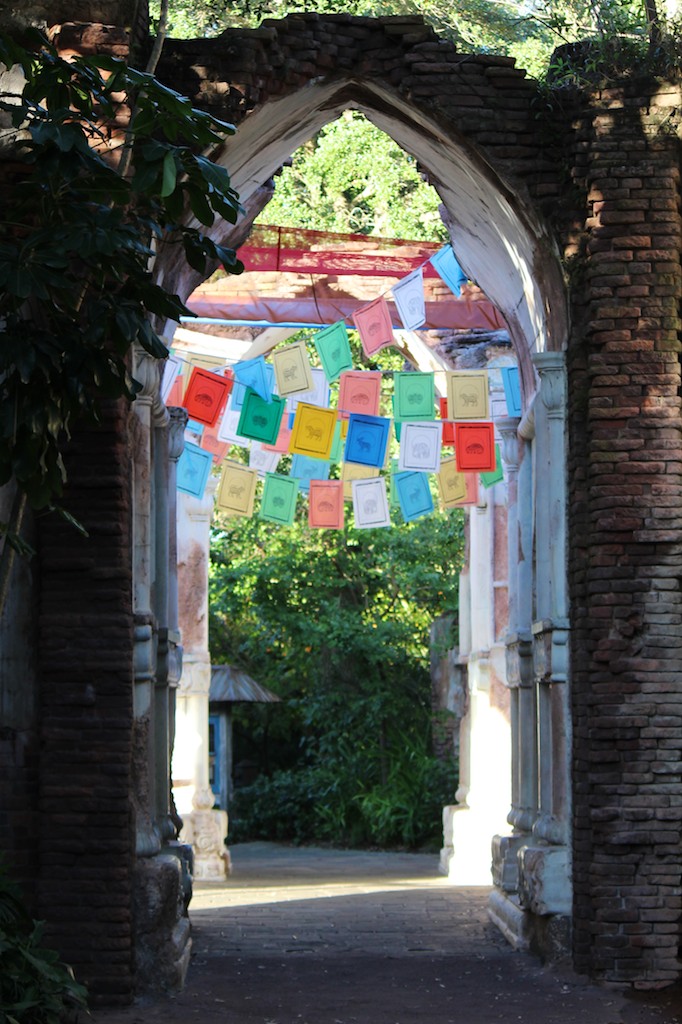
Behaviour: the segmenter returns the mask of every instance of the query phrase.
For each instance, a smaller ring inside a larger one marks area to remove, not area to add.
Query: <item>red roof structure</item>
[[[499,312],[475,285],[465,284],[458,299],[443,282],[428,260],[443,246],[439,243],[428,243],[259,225],[255,227],[247,242],[238,253],[246,268],[244,274],[211,280],[198,288],[188,299],[187,305],[198,318],[226,322],[323,326],[342,320],[351,323],[352,313],[362,304],[384,294],[388,301],[395,328],[403,326],[391,298],[390,287],[419,267],[423,268],[427,319],[423,329],[494,330],[506,328]]]

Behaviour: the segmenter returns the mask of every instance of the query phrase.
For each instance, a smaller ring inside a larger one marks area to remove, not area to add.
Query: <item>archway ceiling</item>
[[[245,201],[309,138],[348,108],[357,109],[421,163],[444,203],[457,257],[463,268],[502,313],[516,347],[526,392],[534,390],[530,353],[563,346],[562,308],[554,312],[550,298],[553,294],[558,308],[563,291],[558,265],[546,257],[552,250],[550,241],[532,213],[464,138],[457,137],[407,100],[373,81],[313,82],[292,94],[268,102],[243,120],[236,135],[226,143],[217,159],[229,168],[233,184]]]

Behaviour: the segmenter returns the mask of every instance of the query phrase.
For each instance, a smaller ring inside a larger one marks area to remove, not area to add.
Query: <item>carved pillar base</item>
[[[496,888],[490,895],[488,903],[488,915],[491,921],[498,929],[513,948],[520,951],[530,950],[532,938],[532,916],[522,909],[516,896],[504,893]]]
[[[521,905],[533,913],[542,916],[553,914],[566,915],[571,914],[572,902],[569,850],[563,846],[524,846],[519,852],[519,893]]]
[[[490,919],[515,949],[533,951],[547,961],[554,962],[565,960],[571,953],[571,910],[568,850],[564,847],[521,846],[518,852],[518,893],[503,892],[498,886],[490,895],[488,909]],[[498,837],[513,839],[517,837]]]
[[[191,949],[190,925],[186,910],[182,865],[179,858],[167,852],[151,857],[138,859],[135,867],[133,883],[133,907],[135,926],[135,966],[136,992],[140,995],[156,993],[171,994],[179,992],[183,987],[189,964]]]
[[[230,856],[225,844],[228,828],[228,819],[226,811],[213,809],[214,795],[210,790],[197,790],[193,800],[193,811],[183,816],[183,829],[180,837],[181,841],[190,844],[193,849],[193,875],[195,880],[223,880],[231,873],[231,863]]]
[[[518,892],[519,875],[517,854],[520,849],[530,839],[527,834],[512,835],[494,835],[492,839],[492,876],[494,885],[507,893],[514,893]]]

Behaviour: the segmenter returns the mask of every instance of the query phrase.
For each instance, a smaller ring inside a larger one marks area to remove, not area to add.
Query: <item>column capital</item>
[[[533,354],[532,360],[538,372],[540,379],[539,397],[546,409],[550,418],[561,418],[565,413],[565,355],[560,352],[542,352]]]
[[[136,402],[140,402],[151,409],[155,427],[162,427],[168,422],[168,416],[166,408],[160,397],[160,361],[150,354],[139,345],[135,345],[133,351],[134,379],[141,386],[141,390],[136,394]]]
[[[171,407],[169,410],[169,459],[174,462],[177,462],[184,449],[184,432],[188,419],[188,413],[184,408],[178,407]]]
[[[519,417],[506,417],[496,420],[496,425],[501,441],[500,452],[503,463],[510,473],[515,473],[518,469],[520,460],[519,457],[519,441],[518,428],[521,421]]]

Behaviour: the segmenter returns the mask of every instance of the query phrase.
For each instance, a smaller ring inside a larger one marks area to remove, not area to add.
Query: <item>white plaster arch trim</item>
[[[504,316],[517,351],[526,404],[536,390],[536,378],[530,359],[532,353],[564,348],[567,335],[567,316],[564,286],[556,245],[528,201],[524,201],[481,156],[471,143],[386,86],[374,81],[317,79],[287,96],[273,99],[251,112],[214,158],[229,169],[233,186],[244,204],[300,145],[347,109],[357,109],[422,164],[444,202],[448,226],[459,261]]]

